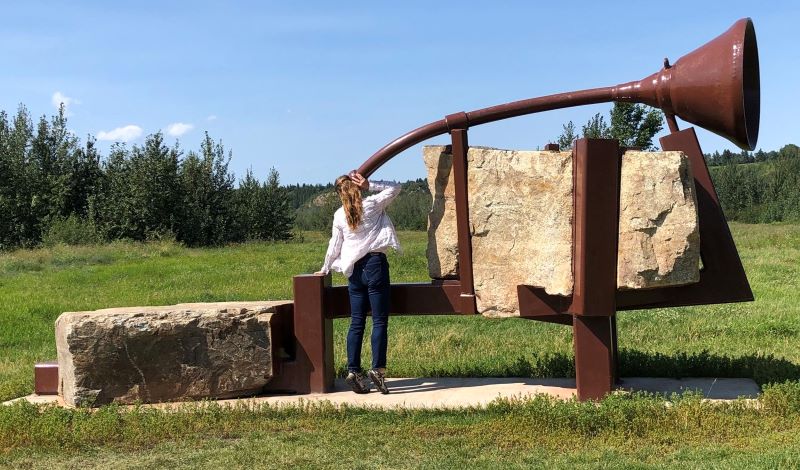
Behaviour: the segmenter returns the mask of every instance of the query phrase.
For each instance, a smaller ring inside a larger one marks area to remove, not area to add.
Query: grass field
[[[539,400],[525,403],[499,403],[491,409],[462,412],[389,412],[325,409],[185,412],[171,415],[159,412],[126,412],[113,407],[92,415],[81,411],[39,410],[18,406],[0,410],[0,464],[16,466],[163,466],[234,465],[369,466],[370,447],[380,449],[388,466],[573,466],[792,467],[800,464],[800,387],[795,382],[766,388],[763,408],[753,409],[740,404],[717,408],[686,396],[671,407],[647,397],[612,398],[599,407]],[[189,249],[169,243],[108,245],[96,247],[62,247],[0,254],[0,400],[31,393],[33,362],[54,358],[53,322],[60,312],[126,305],[153,305],[186,302],[291,298],[291,275],[318,269],[327,240],[310,232],[303,242],[273,244],[255,243],[212,249]],[[621,375],[752,377],[761,384],[799,380],[800,370],[800,225],[731,225],[756,298],[754,303],[620,313],[619,320]],[[563,376],[573,374],[571,332],[567,327],[523,320],[452,317],[395,317],[390,324],[389,372],[396,376]],[[389,257],[393,281],[425,280],[424,233],[400,233],[405,253]],[[343,370],[345,320],[335,321],[336,369]]]

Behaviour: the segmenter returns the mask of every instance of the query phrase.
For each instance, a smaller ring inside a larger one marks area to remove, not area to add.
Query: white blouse
[[[352,273],[354,264],[369,252],[386,252],[390,247],[396,250],[401,250],[394,227],[384,208],[400,193],[400,185],[395,183],[372,183],[370,188],[382,190],[377,194],[362,199],[363,215],[362,222],[352,231],[347,223],[343,207],[339,208],[334,214],[332,234],[321,271],[326,274],[332,269],[342,273],[349,278]]]

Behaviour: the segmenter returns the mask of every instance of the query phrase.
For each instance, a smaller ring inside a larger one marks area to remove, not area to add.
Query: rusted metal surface
[[[619,182],[621,156],[617,139],[577,139],[573,153],[574,208],[573,225],[573,276],[574,282],[572,302],[567,312],[575,315],[610,316],[614,314],[615,308],[616,276],[618,240]]]
[[[573,152],[574,207],[573,226],[573,269],[574,283],[572,301],[566,312],[573,315],[573,338],[575,353],[576,383],[579,400],[600,399],[612,390],[615,371],[613,317],[616,311],[616,278],[618,237],[619,185],[621,156],[618,141],[610,139],[584,139],[576,140]]]
[[[544,150],[547,151],[558,151],[561,149],[560,148],[559,144],[553,143],[549,143],[544,146]]]
[[[298,275],[293,278],[294,304],[293,321],[295,341],[295,357],[291,364],[285,364],[286,370],[282,371],[287,382],[283,384],[276,383],[271,387],[290,389],[298,393],[326,393],[333,389],[334,376],[333,357],[333,335],[332,320],[325,315],[324,295],[325,289],[330,287],[331,275]]]
[[[468,141],[467,130],[462,128],[451,129],[454,184],[458,246],[458,274],[462,290],[460,296],[459,313],[472,314],[477,312],[473,278],[472,255],[471,234],[469,220],[467,161]]]
[[[676,116],[714,132],[730,140],[743,149],[754,150],[758,138],[760,107],[760,76],[757,43],[753,24],[749,17],[738,21],[725,32],[707,43],[682,57],[672,66],[667,61],[661,70],[641,80],[617,86],[613,97],[614,101],[635,101],[662,109],[667,115]]]
[[[576,374],[576,387],[579,400],[595,400],[603,398],[613,389],[615,380],[616,360],[613,353],[613,345],[612,318],[608,316],[585,316],[575,315],[573,328]]]
[[[673,114],[669,114],[665,113],[665,119],[668,125],[668,127],[671,133],[674,133],[679,131],[680,130],[675,117]]]
[[[459,313],[462,287],[458,281],[434,281],[427,283],[395,283],[391,284],[390,305],[390,315],[438,315]],[[330,287],[325,289],[325,315],[329,318],[346,318],[350,316],[350,306],[347,285]]]
[[[753,23],[748,17],[739,20],[726,32],[699,48],[684,56],[673,65],[666,62],[661,70],[643,79],[613,86],[583,90],[521,100],[467,112],[454,113],[441,120],[424,125],[397,138],[379,150],[360,166],[358,171],[367,177],[394,156],[416,144],[433,137],[449,132],[454,124],[465,128],[524,115],[556,109],[614,101],[643,103],[662,109],[667,115],[676,116],[712,131],[745,149],[754,150],[757,141],[760,109],[760,85],[758,51]]]
[[[49,361],[47,362],[37,363],[34,367],[34,392],[38,395],[58,395],[59,377],[59,372],[58,363],[55,361]]]
[[[303,387],[298,387],[298,379],[303,383],[308,383],[307,379],[303,380],[299,372],[301,365],[296,362],[297,345],[295,337],[294,322],[294,304],[286,304],[278,307],[270,322],[271,347],[273,368],[273,376],[263,390],[267,393],[296,393],[298,388],[307,388],[307,385]]]

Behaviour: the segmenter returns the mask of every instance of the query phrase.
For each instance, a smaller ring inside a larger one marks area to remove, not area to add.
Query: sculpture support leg
[[[574,317],[573,322],[577,392],[580,400],[601,398],[612,390],[615,373],[615,323],[613,319],[616,308],[616,274],[618,241],[620,153],[617,141],[608,139],[580,139],[576,141],[573,157],[574,198],[574,219],[573,260],[574,283],[572,303],[568,310]]]
[[[324,289],[330,286],[331,276],[311,275],[300,275],[293,278],[294,301],[294,331],[296,340],[295,383],[297,393],[326,393],[333,390],[334,377],[333,356],[333,333],[332,320],[325,315],[324,294]]]
[[[613,352],[613,330],[611,317],[597,316],[593,317],[575,315],[573,324],[575,359],[576,365],[576,383],[579,400],[601,399],[613,389],[614,381],[615,358]]]

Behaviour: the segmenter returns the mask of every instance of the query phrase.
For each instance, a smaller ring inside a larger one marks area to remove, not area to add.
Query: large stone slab
[[[468,192],[473,255],[473,274],[479,311],[488,316],[511,316],[519,314],[516,286],[522,284],[538,286],[555,295],[571,295],[573,287],[572,264],[573,185],[571,152],[521,151],[471,147],[468,152]],[[681,152],[629,152],[622,159],[618,284],[619,288],[650,288],[691,283],[699,281],[699,243],[694,186],[687,157]],[[432,278],[455,277],[458,271],[452,159],[445,146],[426,146],[423,151],[433,203],[429,219],[427,252],[429,273]]]
[[[279,316],[287,314],[288,301],[181,304],[169,306],[112,308],[86,312],[65,312],[56,321],[56,340],[59,368],[59,392],[66,404],[95,406],[110,403],[144,403],[207,398],[226,398],[255,394],[262,390],[273,375],[273,346],[272,325]]]
[[[696,193],[688,159],[682,152],[648,152],[628,151],[623,155],[621,172],[619,246],[617,273],[617,285],[621,288],[637,289],[680,285],[699,281],[699,249],[700,245]]]

